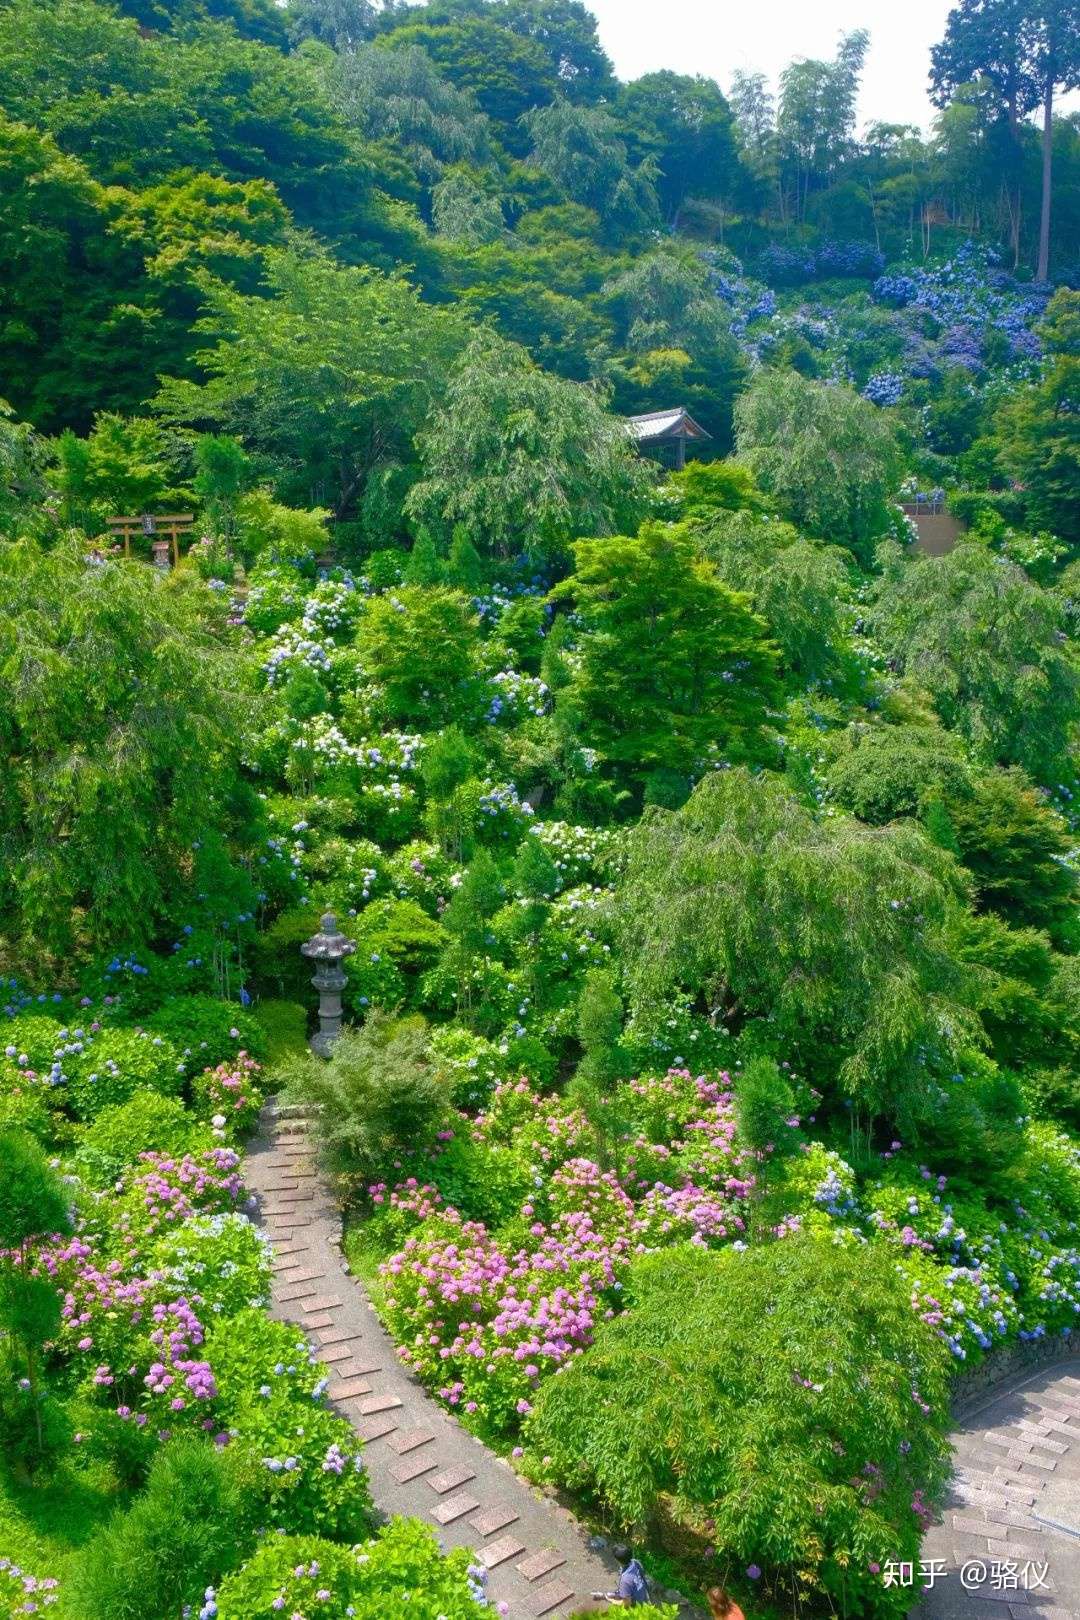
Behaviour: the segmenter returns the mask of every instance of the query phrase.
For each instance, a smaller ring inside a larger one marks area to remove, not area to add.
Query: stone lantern
[[[341,965],[344,959],[355,951],[356,944],[338,931],[335,914],[328,913],[321,917],[321,930],[301,946],[301,952],[316,964],[311,981],[319,992],[319,1030],[310,1039],[311,1050],[323,1057],[328,1057],[333,1045],[341,1034],[342,1020],[342,991],[346,983],[346,976]]]

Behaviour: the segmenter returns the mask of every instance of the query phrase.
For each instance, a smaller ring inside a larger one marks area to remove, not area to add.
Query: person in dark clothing
[[[641,1563],[635,1558],[631,1558],[623,1570],[618,1584],[618,1596],[626,1605],[632,1607],[649,1603],[649,1593],[647,1581]]]

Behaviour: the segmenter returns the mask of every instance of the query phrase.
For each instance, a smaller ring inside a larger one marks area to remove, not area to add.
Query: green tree
[[[192,848],[218,828],[247,834],[251,813],[236,780],[238,750],[258,711],[250,692],[240,699],[241,676],[233,653],[201,624],[192,600],[139,562],[89,562],[78,545],[62,545],[47,553],[28,543],[0,547],[0,582],[8,611],[0,628],[0,741],[6,766],[0,775],[0,932],[23,961],[37,950],[113,950],[152,939],[188,889]]]
[[[893,723],[873,725],[854,721],[833,744],[833,757],[826,769],[829,796],[864,822],[880,826],[899,817],[928,813],[933,805],[943,811],[943,797],[966,790],[973,775],[960,739],[938,725]],[[956,849],[955,834],[940,821],[934,823],[936,840],[945,847]]]
[[[583,1111],[597,1138],[601,1160],[621,1175],[622,1166],[622,1144],[630,1129],[630,1117],[622,1084],[629,1076],[632,1068],[622,1040],[624,1008],[613,972],[592,968],[586,973],[578,1001],[577,1032],[583,1055],[575,1071],[568,1094]]]
[[[383,21],[393,43],[402,37],[421,43],[454,81],[471,90],[488,115],[502,123],[501,136],[510,151],[520,151],[513,120],[533,106],[542,105],[558,92],[583,103],[610,97],[615,87],[611,64],[599,43],[596,19],[580,0],[430,0],[419,15],[408,6],[387,8]]]
[[[1080,293],[1061,288],[1050,303],[1042,330],[1049,363],[1039,383],[1019,391],[1000,409],[995,423],[1001,446],[1001,459],[1022,485],[1026,505],[1035,525],[1044,526],[1071,544],[1080,544],[1080,515],[1077,510],[1076,491],[1080,474]]]
[[[469,707],[478,641],[477,620],[464,594],[446,587],[409,585],[366,600],[356,638],[365,675],[380,688],[383,703],[392,719],[404,722],[453,717]]]
[[[941,103],[961,86],[981,76],[993,83],[1010,131],[1012,149],[1011,176],[1013,187],[1011,230],[1015,262],[1019,261],[1023,119],[1041,105],[1043,116],[1041,205],[1036,275],[1043,282],[1048,277],[1052,193],[1053,107],[1056,90],[1075,88],[1080,79],[1080,13],[1074,0],[960,0],[949,13],[944,39],[932,49],[932,86]]]
[[[196,441],[194,453],[195,475],[192,485],[216,533],[227,539],[232,538],[238,526],[240,502],[250,488],[255,473],[251,461],[240,442],[231,435],[204,434]]]
[[[426,815],[429,827],[448,855],[459,862],[463,857],[465,837],[469,829],[469,819],[462,806],[458,791],[472,776],[476,762],[474,750],[458,725],[444,727],[426,740],[421,759],[421,773],[427,798]]]
[[[500,139],[510,151],[522,156],[528,141],[520,120],[532,109],[553,99],[560,85],[548,54],[538,40],[502,27],[496,6],[484,6],[481,15],[461,15],[452,21],[435,22],[435,9],[428,5],[419,15],[422,20],[411,20],[378,40],[380,47],[394,50],[418,48],[428,54],[443,76],[460,91],[469,95],[497,128]]]
[[[100,397],[101,374],[94,375],[92,388],[81,371],[94,354],[94,329],[110,322],[117,286],[117,244],[108,242],[109,210],[105,194],[81,162],[61,152],[52,138],[0,114],[0,252],[5,268],[0,294],[0,356],[5,392],[16,412],[47,431],[75,418],[85,427],[89,397]]]
[[[889,531],[888,502],[899,484],[901,465],[895,433],[883,414],[848,388],[812,382],[793,372],[761,370],[734,406],[739,457],[784,517],[805,533],[845,545],[865,564],[871,560],[874,542]]]
[[[582,739],[642,787],[656,771],[692,780],[718,761],[722,751],[739,759],[762,753],[769,706],[778,693],[775,650],[745,598],[721,583],[685,533],[653,523],[645,525],[638,537],[583,541],[574,544],[575,572],[552,592],[553,601],[571,601],[581,629],[572,681],[559,694],[558,703]]]
[[[324,64],[330,93],[345,119],[367,139],[391,143],[409,159],[423,185],[432,187],[449,166],[465,164],[483,168],[492,160],[492,142],[488,123],[470,95],[458,89],[440,73],[431,56],[418,46],[385,49],[372,45],[362,45]]]
[[[545,107],[534,109],[525,119],[533,143],[529,160],[551,179],[571,201],[594,210],[619,239],[645,231],[659,219],[653,180],[653,164],[648,160],[634,168],[628,164],[626,148],[613,118],[603,108],[580,106],[559,97]]]
[[[774,1059],[766,1056],[752,1057],[735,1075],[733,1082],[736,1126],[740,1147],[754,1156],[757,1162],[751,1198],[749,1229],[754,1236],[757,1225],[756,1211],[767,1191],[773,1164],[793,1150],[794,1142],[790,1121],[795,1113],[795,1097],[790,1083]]]
[[[668,246],[643,255],[605,284],[600,293],[614,320],[617,340],[630,352],[630,358],[618,358],[607,367],[619,408],[631,415],[667,405],[674,399],[683,404],[712,436],[721,453],[731,448],[733,402],[745,379],[745,367],[722,306],[709,287],[704,266],[696,256]]]
[[[886,656],[927,688],[944,723],[964,738],[983,764],[1020,765],[1038,781],[1056,783],[1066,766],[1076,724],[1080,672],[1064,641],[1064,610],[1057,596],[1033,582],[1023,569],[970,539],[942,557],[907,557],[896,547],[883,548],[883,571],[875,592],[871,618]]]
[[[0,1161],[5,1166],[0,1191],[0,1327],[14,1348],[18,1375],[25,1369],[33,1415],[37,1454],[40,1460],[45,1438],[42,1417],[43,1394],[40,1383],[42,1348],[60,1326],[60,1298],[51,1280],[31,1274],[32,1253],[35,1242],[71,1231],[70,1201],[57,1172],[49,1164],[40,1145],[25,1132],[9,1130],[0,1134]]]
[[[593,390],[549,375],[535,366],[522,348],[485,332],[474,337],[419,441],[423,477],[407,497],[406,510],[416,520],[447,534],[460,522],[487,554],[558,559],[581,533],[610,533],[624,526],[635,527],[647,508],[652,474],[636,455],[622,424],[606,414]]]
[[[869,42],[869,33],[860,29],[842,37],[834,62],[801,58],[791,63],[781,75],[776,131],[790,209],[797,219],[805,219],[810,192],[830,183],[850,149],[854,130],[859,80]]]
[[[17,530],[34,524],[45,495],[44,475],[47,457],[46,445],[27,423],[19,421],[8,403],[0,398],[0,535],[11,538]]]
[[[1014,926],[1045,929],[1060,943],[1075,949],[1078,921],[1078,876],[1070,858],[1075,843],[1067,823],[1019,770],[994,770],[968,784],[959,784],[943,798],[959,856],[975,877],[980,905],[1000,912]]]
[[[448,170],[434,187],[432,195],[432,222],[437,234],[448,241],[473,247],[482,246],[501,241],[507,235],[502,205],[499,199],[462,168]]]
[[[911,1128],[933,1116],[934,1073],[955,1071],[957,1050],[980,1039],[975,1013],[976,977],[952,958],[942,935],[947,918],[966,898],[966,885],[955,861],[909,822],[871,829],[851,820],[817,818],[781,780],[738,769],[707,775],[680,811],[649,810],[631,838],[629,870],[620,897],[619,923],[631,1006],[636,1015],[666,1004],[678,990],[700,999],[717,1021],[736,1029],[752,1021],[770,1046],[807,1065],[819,1085],[827,1079],[852,1100],[852,1128],[858,1131],[883,1114]]]
[[[693,531],[702,553],[714,563],[718,575],[730,588],[746,593],[754,611],[764,620],[780,652],[782,671],[800,684],[831,683],[845,678],[851,667],[850,629],[853,617],[848,572],[841,550],[806,538],[782,521],[746,511],[734,513],[717,511],[706,520],[693,523]]]
[[[481,587],[484,577],[484,564],[464,525],[455,525],[452,534],[451,544],[447,562],[447,578],[452,585],[469,593],[473,593]]]
[[[474,1014],[473,983],[476,967],[486,955],[490,939],[490,922],[502,902],[504,890],[497,864],[489,851],[481,847],[475,852],[445,910],[442,920],[450,939],[444,951],[440,966],[456,982],[455,1009],[468,1023]]]
[[[95,534],[103,532],[105,518],[111,514],[135,514],[173,509],[190,497],[178,491],[174,470],[176,451],[160,422],[145,418],[125,418],[111,412],[96,416],[90,435],[81,439],[69,430],[61,435],[56,445],[55,482],[65,520]]]
[[[657,171],[656,182],[665,219],[672,229],[678,229],[681,213],[689,197],[724,204],[736,198],[743,183],[731,111],[718,85],[712,79],[664,71],[647,74],[621,87],[614,107],[636,161],[651,160]]]
[[[427,305],[404,279],[335,264],[326,254],[272,251],[268,254],[266,295],[248,296],[217,282],[205,283],[206,313],[196,328],[214,342],[199,357],[207,382],[166,381],[156,403],[164,420],[236,433],[246,445],[272,459],[282,488],[302,506],[330,501],[339,517],[356,506],[369,472],[408,450],[410,438],[428,411],[463,334],[456,314]]]
[[[189,27],[207,19],[232,24],[240,34],[283,49],[286,42],[286,32],[280,9],[272,0],[119,0],[117,10],[134,18],[144,29],[161,30]]]
[[[290,38],[295,44],[310,39],[318,40],[342,55],[354,55],[375,32],[378,11],[374,0],[289,0],[285,10],[285,19]]]

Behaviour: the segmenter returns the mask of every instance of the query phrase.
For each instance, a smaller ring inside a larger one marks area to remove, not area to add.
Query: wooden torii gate
[[[158,547],[169,546],[173,566],[178,565],[180,553],[179,546],[181,536],[189,533],[194,521],[193,513],[156,515],[145,513],[137,516],[115,516],[107,519],[109,529],[114,537],[123,541],[125,556],[131,556],[131,539],[137,535],[149,537],[155,554],[155,561],[164,566],[164,560],[160,555]]]

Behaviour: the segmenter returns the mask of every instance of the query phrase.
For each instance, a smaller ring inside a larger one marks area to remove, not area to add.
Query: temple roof
[[[631,416],[626,419],[628,427],[639,443],[656,443],[671,439],[683,438],[705,440],[711,438],[710,434],[691,417],[684,407],[673,407],[665,410]]]

